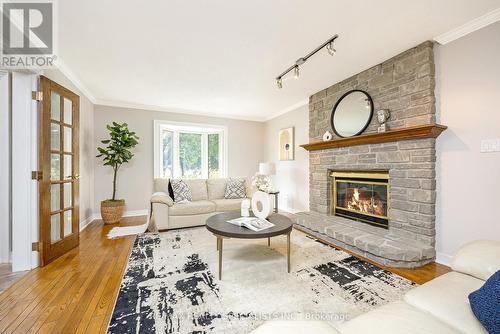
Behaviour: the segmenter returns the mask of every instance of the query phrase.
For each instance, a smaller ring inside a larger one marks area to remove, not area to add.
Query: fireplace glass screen
[[[333,202],[332,208],[333,214],[362,222],[386,228],[388,227],[388,210],[389,206],[388,183],[388,175],[384,173],[361,173],[332,173],[333,181]]]

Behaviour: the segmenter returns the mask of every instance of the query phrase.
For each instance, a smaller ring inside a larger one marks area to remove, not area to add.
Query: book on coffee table
[[[232,219],[227,221],[227,222],[241,227],[245,227],[254,231],[259,232],[261,231],[272,227],[276,225],[264,219],[259,218],[255,217],[239,217],[241,218]]]

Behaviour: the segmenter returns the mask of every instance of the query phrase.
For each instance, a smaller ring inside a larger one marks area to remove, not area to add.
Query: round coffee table
[[[287,235],[287,266],[288,274],[290,271],[290,236],[292,229],[293,223],[288,217],[275,213],[269,216],[267,220],[276,225],[272,227],[259,232],[254,231],[244,227],[237,226],[227,222],[229,220],[241,217],[240,212],[238,211],[234,211],[217,214],[208,218],[206,222],[206,228],[216,236],[217,240],[217,249],[219,253],[219,273],[219,279],[221,279],[222,273],[222,261],[223,239],[226,238],[251,239],[257,239],[268,238],[268,246],[270,246],[270,238],[281,235]]]

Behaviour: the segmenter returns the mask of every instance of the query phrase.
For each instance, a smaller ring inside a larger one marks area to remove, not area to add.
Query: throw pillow
[[[227,199],[236,199],[245,198],[246,196],[246,192],[245,179],[228,179],[226,186],[225,194],[224,198]]]
[[[481,288],[469,294],[469,300],[473,313],[489,333],[500,333],[500,270],[499,270],[489,278]]]
[[[169,180],[168,187],[168,193],[169,195],[172,199],[173,200],[175,201],[174,191],[173,190],[171,180]]]
[[[182,180],[171,180],[172,187],[174,195],[174,202],[177,203],[192,201],[192,198],[191,191],[186,183]]]

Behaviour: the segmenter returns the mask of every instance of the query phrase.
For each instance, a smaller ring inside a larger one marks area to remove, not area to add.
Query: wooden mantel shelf
[[[300,145],[300,146],[309,151],[351,146],[369,144],[399,141],[404,140],[409,140],[429,138],[436,138],[448,127],[438,124],[430,124],[428,125],[422,125],[392,130],[381,133],[373,133],[346,138],[341,138],[328,141],[323,141]]]

